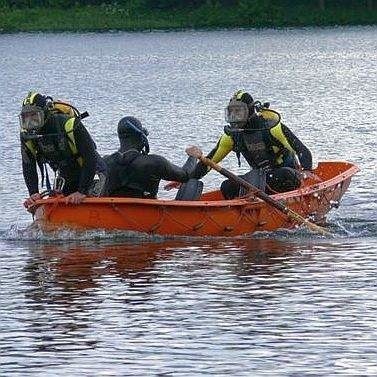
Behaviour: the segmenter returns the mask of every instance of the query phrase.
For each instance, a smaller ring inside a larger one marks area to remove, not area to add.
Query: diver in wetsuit
[[[190,178],[190,174],[196,162],[195,158],[190,157],[187,162],[182,168],[171,163],[165,158],[161,156],[149,153],[148,131],[144,128],[139,120],[134,117],[128,116],[123,118],[119,121],[117,130],[120,143],[120,147],[118,151],[110,155],[104,157],[109,172],[107,186],[107,192],[109,196],[116,197],[151,198],[156,198],[159,186],[160,180],[171,180],[181,182],[187,182]]]
[[[268,193],[284,192],[294,190],[301,186],[301,170],[312,170],[312,156],[309,150],[293,133],[288,127],[281,123],[280,116],[276,111],[269,109],[268,105],[264,106],[258,101],[254,101],[249,93],[239,90],[232,97],[225,111],[225,119],[230,125],[224,127],[224,134],[220,137],[216,147],[206,156],[216,163],[220,161],[233,150],[236,154],[240,164],[240,154],[245,158],[252,170],[242,177]],[[227,199],[232,199],[245,193],[238,184],[232,180],[225,180],[221,186],[222,195]],[[193,174],[194,178],[201,178],[210,170],[207,166],[199,162]]]
[[[63,179],[65,183],[62,190],[63,195],[67,195],[66,202],[76,204],[80,203],[88,194],[89,190],[92,186],[95,173],[106,174],[106,166],[96,150],[95,143],[81,121],[80,114],[67,114],[57,108],[52,98],[35,92],[29,92],[23,102],[21,112],[19,116],[21,130],[20,135],[23,175],[30,197],[24,201],[26,209],[42,197],[39,192],[37,166],[41,169],[42,181],[44,177],[49,187],[46,164],[48,164],[59,177]]]

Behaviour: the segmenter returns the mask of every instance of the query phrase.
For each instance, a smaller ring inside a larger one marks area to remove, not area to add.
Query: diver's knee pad
[[[227,200],[233,199],[239,196],[240,187],[239,184],[231,180],[227,179],[221,183],[220,189],[224,198]]]
[[[292,168],[288,167],[282,167],[273,170],[267,173],[266,180],[268,188],[272,191],[279,192],[286,192],[294,190],[300,187],[301,181],[300,175],[298,171]]]

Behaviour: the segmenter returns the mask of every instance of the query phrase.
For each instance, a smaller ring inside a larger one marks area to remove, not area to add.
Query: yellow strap
[[[70,147],[73,154],[74,155],[76,156],[78,153],[77,147],[75,141],[73,133],[75,118],[73,117],[74,118],[69,118],[64,125],[65,131],[68,137]],[[83,158],[78,156],[77,161],[81,168],[83,165]]]
[[[75,118],[69,118],[64,125],[65,131],[68,137],[70,147],[73,154],[75,155],[78,153],[74,137],[73,132]]]
[[[34,143],[30,140],[29,140],[25,142],[26,147],[28,148],[33,155],[35,159],[37,153]]]

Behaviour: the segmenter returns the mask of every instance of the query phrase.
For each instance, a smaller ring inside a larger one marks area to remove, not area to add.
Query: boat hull
[[[66,205],[63,198],[47,198],[39,201],[35,213],[35,219],[41,227],[49,229],[59,227],[88,230],[93,229],[120,230],[167,236],[223,236],[230,237],[249,234],[259,231],[272,231],[282,228],[291,228],[296,225],[279,211],[262,201],[251,196],[246,198],[240,198],[233,200],[222,200],[219,190],[203,194],[200,201],[185,201],[124,198],[89,198],[79,205]],[[271,196],[276,200],[282,200],[289,208],[303,216],[317,222],[323,221],[330,209],[337,206],[340,200],[350,184],[351,178],[359,169],[354,165],[346,162],[322,162],[314,172],[313,176],[305,181],[305,185],[298,190]]]

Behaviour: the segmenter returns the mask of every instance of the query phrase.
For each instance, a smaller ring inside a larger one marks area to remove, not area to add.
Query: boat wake
[[[346,239],[375,237],[377,233],[377,221],[373,220],[358,219],[352,218],[344,219],[334,219],[330,220],[325,224],[320,224],[333,235],[331,238]],[[264,232],[256,233],[253,238],[259,238],[288,239],[292,240],[314,238],[322,239],[329,238],[318,234],[314,233],[304,226],[301,226],[292,230],[281,229],[274,232]]]
[[[350,238],[365,238],[377,235],[377,220],[371,220],[351,218],[345,219],[337,219],[329,223],[329,230],[333,232],[335,235]]]

